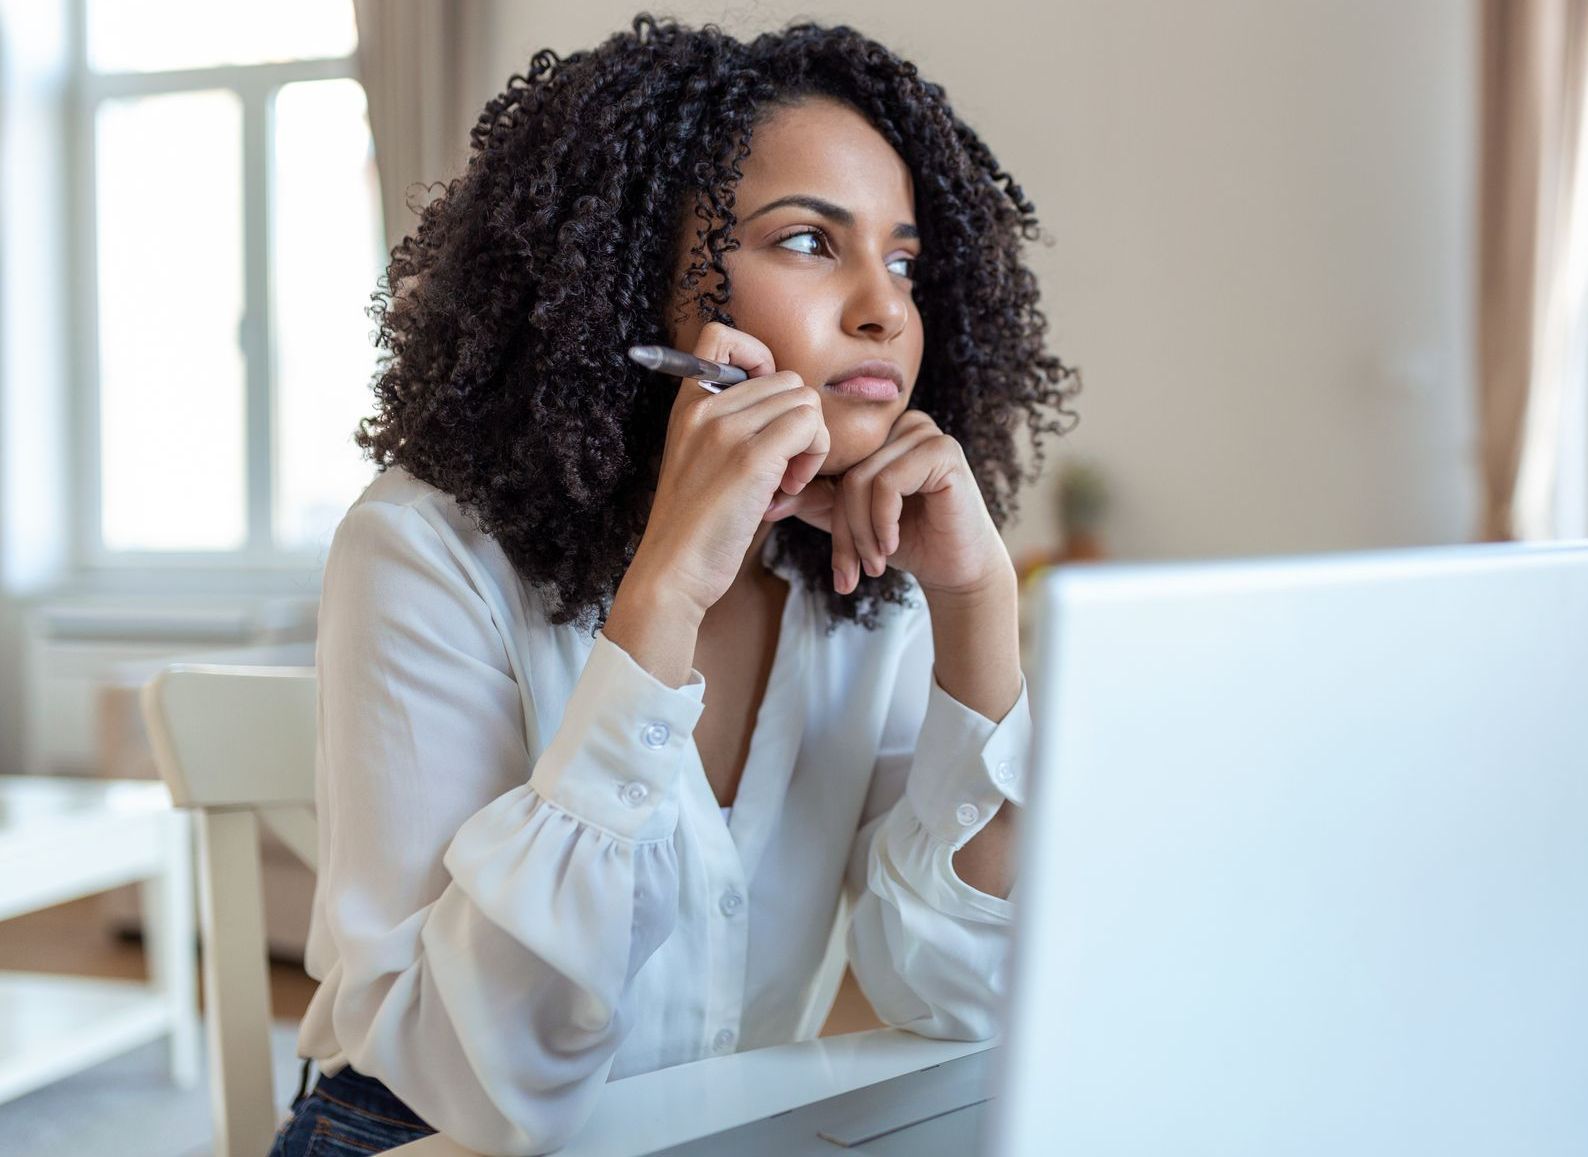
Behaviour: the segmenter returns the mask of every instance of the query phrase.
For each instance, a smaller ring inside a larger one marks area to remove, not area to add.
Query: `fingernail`
[[[833,568],[834,584],[835,592],[842,593],[842,589],[843,573],[837,568]]]

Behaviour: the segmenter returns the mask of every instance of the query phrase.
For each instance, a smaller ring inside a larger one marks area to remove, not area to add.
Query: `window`
[[[339,519],[374,473],[351,440],[358,419],[370,412],[374,325],[365,312],[386,256],[364,92],[355,78],[352,0],[275,0],[269,5],[216,4],[213,0],[78,0],[76,69],[80,263],[78,314],[80,340],[79,552],[87,566],[316,566]]]

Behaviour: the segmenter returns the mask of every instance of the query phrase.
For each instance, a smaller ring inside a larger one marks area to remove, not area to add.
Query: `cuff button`
[[[963,803],[956,810],[956,818],[961,825],[968,826],[974,824],[979,818],[980,814],[978,809],[974,804]]]
[[[994,781],[1002,785],[1008,785],[1014,778],[1014,770],[1010,760],[1002,760],[996,765],[993,775]]]
[[[642,741],[649,747],[655,749],[665,746],[670,736],[670,730],[666,724],[659,722],[653,722],[644,728],[641,734]]]
[[[637,806],[645,800],[648,794],[648,789],[644,784],[637,781],[632,781],[620,787],[619,794],[623,802],[631,806]]]

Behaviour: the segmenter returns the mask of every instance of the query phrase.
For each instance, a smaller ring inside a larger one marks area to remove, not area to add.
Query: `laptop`
[[[995,1047],[667,1150],[674,1157],[735,1153],[1017,1157],[1057,1154],[1163,1155],[1588,1154],[1588,541],[1535,544],[1485,544],[1230,560],[1058,567],[1037,581],[1039,652],[1029,687],[1035,730],[1031,785],[1021,827],[1020,910],[1002,1039]]]

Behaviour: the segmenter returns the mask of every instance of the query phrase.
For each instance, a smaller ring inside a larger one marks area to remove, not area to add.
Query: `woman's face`
[[[923,351],[923,325],[912,295],[913,259],[921,252],[915,229],[912,175],[903,160],[861,115],[835,99],[812,98],[800,106],[777,109],[756,131],[734,195],[738,248],[722,257],[731,281],[730,309],[735,326],[768,346],[778,371],[795,370],[807,385],[819,386],[832,447],[819,473],[838,475],[879,449],[912,394]],[[857,364],[872,359],[892,362],[903,381],[896,397],[878,401],[837,392],[829,385]],[[679,285],[700,221],[687,213],[669,310],[670,345],[691,351],[704,324],[691,304],[678,320]],[[718,280],[711,274],[702,288],[715,290]],[[778,203],[798,196],[804,203]]]

